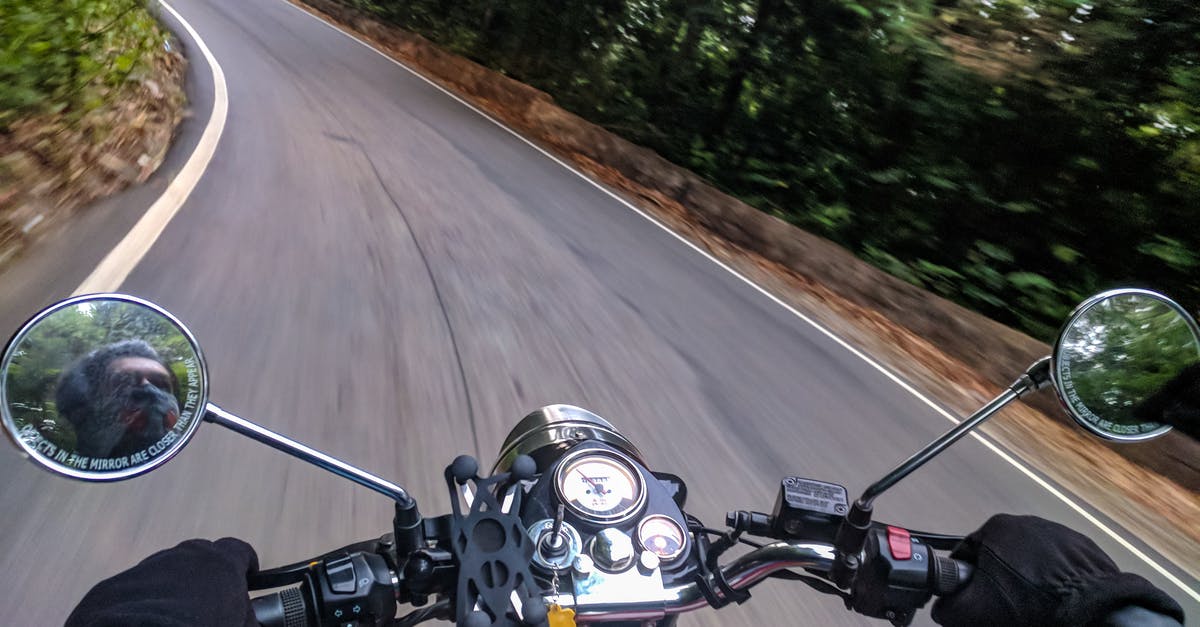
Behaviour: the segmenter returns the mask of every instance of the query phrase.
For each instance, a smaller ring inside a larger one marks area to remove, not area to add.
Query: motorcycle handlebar
[[[831,545],[819,543],[776,542],[747,553],[722,569],[726,581],[735,589],[746,589],[776,572],[799,567],[817,573],[827,573],[832,566],[835,550]],[[962,589],[973,577],[974,567],[966,562],[943,556],[936,556],[935,566],[931,567],[928,581],[929,591],[938,596],[952,594]]]
[[[800,569],[819,574],[827,574],[834,564],[835,550],[831,544],[796,541],[777,541],[742,555],[721,569],[725,581],[733,590],[745,590],[780,571]],[[607,606],[600,608],[576,607],[577,616],[590,622],[607,621],[652,620],[670,615],[680,614],[709,606],[709,601],[697,581],[665,590],[663,601],[650,604],[634,603],[624,606]],[[292,587],[254,599],[252,603],[256,617],[263,627],[308,627],[315,613],[308,607],[311,602],[303,593],[301,587]],[[951,594],[961,589],[971,578],[974,569],[970,564],[938,555],[930,565],[927,592],[936,595]],[[569,594],[558,597],[546,597],[547,602],[576,605]],[[710,581],[709,589],[720,598],[724,595]]]
[[[822,543],[778,541],[749,552],[721,569],[724,579],[735,590],[746,590],[777,572],[798,568],[821,574],[828,573],[834,564],[835,550],[832,545]],[[710,605],[698,583],[694,582],[666,590],[666,602],[653,609],[647,607],[607,608],[576,608],[577,616],[593,622],[627,620],[651,620],[669,615],[686,613]],[[927,582],[929,592],[939,596],[957,592],[970,581],[974,569],[969,563],[938,556],[941,568],[930,568],[934,573]],[[713,589],[720,598],[724,596],[719,590]],[[561,602],[558,598],[550,600]]]

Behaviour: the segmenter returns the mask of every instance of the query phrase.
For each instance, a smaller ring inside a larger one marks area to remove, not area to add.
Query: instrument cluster
[[[576,603],[586,603],[588,594],[599,604],[606,589],[620,588],[625,599],[630,593],[656,594],[675,581],[690,575],[693,567],[686,558],[694,544],[686,530],[686,520],[669,487],[626,452],[593,440],[575,446],[547,469],[533,487],[523,517],[535,546],[534,564],[549,578],[569,576],[575,585]]]

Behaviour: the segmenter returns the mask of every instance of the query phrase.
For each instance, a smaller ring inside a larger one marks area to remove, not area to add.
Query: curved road
[[[191,326],[205,348],[212,378],[212,399],[228,409],[406,485],[431,515],[446,510],[441,471],[457,453],[470,452],[490,460],[508,429],[527,412],[546,403],[567,402],[591,408],[631,435],[655,465],[689,480],[692,512],[717,526],[728,508],[768,509],[780,476],[798,474],[841,482],[854,493],[950,425],[945,420],[810,326],[604,193],[484,118],[377,54],[280,0],[178,0],[174,5],[203,37],[227,75],[230,98],[228,122],[212,162],[187,202],[121,288],[163,304]],[[10,451],[0,454],[2,512],[0,613],[13,624],[57,624],[92,583],[156,550],[190,537],[240,536],[257,546],[264,565],[279,564],[388,530],[389,504],[375,494],[209,425],[175,461],[149,476],[120,484],[84,485],[46,475]],[[211,74],[193,45],[185,41],[192,60],[190,87],[197,110],[160,175],[143,187],[102,203],[0,278],[3,334],[41,306],[71,292],[146,208],[190,151],[211,106]],[[996,511],[1039,513],[1085,530],[1088,523],[977,442],[968,438],[877,502],[878,518],[918,527],[965,533]],[[838,601],[780,581],[761,586],[746,606],[694,614],[685,624],[878,624],[845,612]],[[1182,600],[1194,619],[1200,605],[1108,538],[1092,533],[1123,567],[1144,574]]]

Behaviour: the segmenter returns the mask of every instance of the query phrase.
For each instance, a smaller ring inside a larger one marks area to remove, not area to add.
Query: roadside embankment
[[[9,262],[36,239],[61,224],[92,201],[146,180],[161,164],[186,107],[183,85],[186,62],[168,31],[143,6],[107,6],[85,10],[68,3],[34,3],[19,10],[24,18],[0,26],[0,39],[9,34],[22,43],[9,56],[16,61],[4,69],[6,85],[0,89],[0,267]]]
[[[916,388],[960,415],[972,410],[1051,350],[1047,345],[876,269],[840,247],[757,210],[717,190],[696,175],[557,106],[549,95],[442,49],[419,36],[382,23],[333,0],[303,0],[309,10],[347,28],[625,195],[664,223],[833,330],[913,383]],[[1048,393],[1006,412],[988,425],[986,431],[1004,447],[1032,464],[1042,475],[1082,497],[1188,570],[1200,566],[1200,529],[1193,522],[1200,518],[1200,444],[1174,433],[1146,445],[1109,446],[1076,430]]]

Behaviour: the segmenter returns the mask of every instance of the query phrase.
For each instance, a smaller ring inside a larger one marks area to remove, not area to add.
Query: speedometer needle
[[[602,496],[605,494],[603,483],[589,477],[583,474],[582,471],[577,471],[584,480],[590,484],[593,488],[595,494]]]

